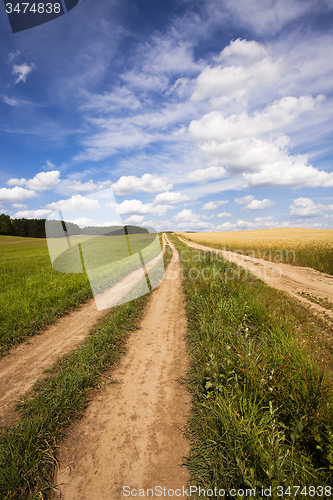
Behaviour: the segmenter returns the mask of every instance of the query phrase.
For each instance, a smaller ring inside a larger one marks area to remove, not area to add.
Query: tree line
[[[1,214],[0,217],[0,235],[6,235],[26,237],[39,238],[46,238],[45,229],[45,219],[12,219],[9,215]]]
[[[124,229],[127,234],[148,233],[147,229],[129,225],[123,227],[121,226],[111,226],[106,228],[102,228],[93,226],[89,227],[81,228],[76,224],[68,222],[63,222],[59,225],[59,221],[49,221],[50,223],[49,229],[52,237],[60,237],[64,236],[63,230],[67,231],[67,235],[92,235],[105,234],[106,230],[108,235],[117,235],[124,234]],[[0,217],[0,235],[5,235],[36,238],[46,238],[45,223],[46,219],[12,219],[9,215],[1,214]]]

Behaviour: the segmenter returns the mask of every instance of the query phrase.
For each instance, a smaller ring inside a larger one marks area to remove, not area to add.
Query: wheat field
[[[301,228],[278,228],[276,229],[267,229],[247,231],[223,232],[191,233],[177,232],[176,234],[191,241],[223,250],[229,250],[255,257],[278,262],[282,262],[301,266],[310,267],[333,275],[333,230]]]

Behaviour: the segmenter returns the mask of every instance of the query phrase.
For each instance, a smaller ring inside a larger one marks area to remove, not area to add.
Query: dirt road
[[[294,266],[287,264],[271,262],[261,259],[242,255],[229,251],[223,251],[189,241],[177,236],[183,242],[188,246],[198,250],[211,251],[220,255],[227,260],[235,263],[251,272],[253,276],[258,277],[270,286],[286,292],[309,305],[316,312],[323,313],[333,319],[333,311],[316,304],[300,295],[302,292],[308,293],[315,297],[328,300],[333,305],[333,276],[325,274],[310,268]],[[229,275],[231,279],[231,272]]]
[[[184,386],[177,379],[186,375],[188,361],[185,342],[186,319],[178,253],[174,250],[173,258],[168,267],[165,280],[153,293],[139,330],[131,334],[127,347],[127,353],[110,375],[119,383],[105,385],[88,406],[83,419],[71,427],[68,437],[62,445],[59,452],[60,467],[55,479],[64,500],[116,500],[124,498],[122,489],[127,485],[130,489],[145,490],[157,487],[176,490],[186,485],[187,479],[186,470],[180,465],[189,448],[182,432],[189,409],[190,397]]]
[[[79,309],[60,319],[42,334],[30,338],[26,341],[8,352],[0,361],[0,426],[7,427],[19,416],[12,411],[17,400],[32,387],[35,382],[45,376],[43,372],[54,364],[60,356],[74,349],[76,345],[83,341],[92,327],[108,310],[98,312],[94,300],[91,299]]]
[[[97,322],[99,318],[110,312],[110,306],[121,303],[122,297],[126,295],[136,283],[142,279],[143,273],[142,269],[133,272],[99,297],[98,298],[99,312],[97,309],[95,300],[92,299],[78,309],[63,317],[41,334],[30,338],[18,346],[11,349],[0,361],[0,427],[9,427],[19,415],[13,411],[17,400],[21,397],[33,386],[36,381],[45,377],[44,371],[49,368],[63,355],[70,352],[86,338],[90,330]],[[148,270],[159,260],[159,255],[146,265]],[[165,250],[165,244],[163,244],[163,254]]]

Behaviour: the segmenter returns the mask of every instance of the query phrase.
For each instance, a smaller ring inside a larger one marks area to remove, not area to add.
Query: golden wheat
[[[189,233],[177,232],[177,234],[191,241],[216,248],[235,251],[256,257],[310,267],[333,274],[333,230],[298,228],[279,228],[277,229],[268,229],[247,231],[227,232]]]

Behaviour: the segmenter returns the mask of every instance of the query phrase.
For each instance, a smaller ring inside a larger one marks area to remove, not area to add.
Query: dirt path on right
[[[286,292],[305,303],[318,313],[324,314],[333,320],[333,311],[325,308],[309,300],[300,294],[305,293],[309,294],[318,299],[325,299],[333,305],[333,276],[325,274],[311,268],[289,265],[291,264],[276,263],[248,256],[244,256],[234,252],[228,251],[224,251],[199,244],[184,239],[176,235],[183,243],[192,248],[199,250],[213,252],[227,260],[236,264],[250,271],[253,276],[259,278],[270,286]],[[232,274],[230,270],[229,279],[232,279]]]

